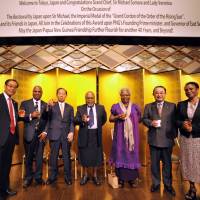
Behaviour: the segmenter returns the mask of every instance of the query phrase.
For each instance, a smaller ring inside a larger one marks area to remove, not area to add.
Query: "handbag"
[[[108,175],[108,183],[111,187],[115,189],[115,188],[119,188],[118,182],[118,178],[114,172],[113,171],[111,166],[111,171]]]

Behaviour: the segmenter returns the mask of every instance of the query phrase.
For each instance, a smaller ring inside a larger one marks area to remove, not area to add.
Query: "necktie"
[[[92,127],[94,124],[94,117],[93,108],[94,107],[90,106],[89,115],[89,127]]]
[[[64,107],[63,103],[60,103],[60,109],[62,118],[63,118],[64,112]]]
[[[35,111],[38,111],[38,101],[35,101],[35,107],[34,105]]]
[[[13,135],[15,133],[15,129],[14,116],[14,112],[12,103],[12,99],[10,98],[8,98],[9,104],[9,108],[10,122],[10,131]]]
[[[162,112],[162,103],[158,103],[157,106],[158,113],[161,118]]]

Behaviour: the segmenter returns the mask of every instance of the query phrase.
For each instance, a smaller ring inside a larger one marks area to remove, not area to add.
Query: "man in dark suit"
[[[4,92],[0,94],[0,198],[3,198],[9,195],[11,196],[16,194],[17,192],[10,189],[9,186],[9,176],[11,167],[13,151],[16,143],[17,145],[19,141],[18,130],[17,122],[18,118],[18,107],[17,102],[10,98],[15,94],[18,87],[18,82],[13,79],[9,79],[5,81],[5,83]]]
[[[93,92],[89,91],[90,92],[87,92],[85,96],[86,104],[77,107],[77,111],[75,119],[75,124],[79,125],[78,141],[79,155],[79,160],[80,164],[84,167],[84,175],[80,181],[80,185],[82,185],[86,184],[89,179],[88,174],[87,168],[92,167],[94,171],[93,177],[92,179],[95,185],[100,185],[100,182],[97,176],[97,167],[101,165],[103,160],[102,139],[102,127],[105,123],[107,119],[107,116],[105,111],[104,106],[96,104],[95,103],[95,96]]]
[[[56,181],[58,172],[57,160],[59,155],[59,150],[61,146],[62,151],[62,155],[64,162],[64,174],[65,182],[68,186],[72,184],[71,170],[70,151],[70,149],[71,143],[73,139],[74,129],[74,114],[73,107],[65,102],[65,100],[67,96],[67,92],[64,88],[61,88],[57,89],[57,96],[58,102],[49,101],[49,119],[47,129],[46,127],[47,136],[49,140],[50,144],[50,168],[49,177],[46,183],[47,185],[51,184]]]
[[[148,142],[150,149],[151,166],[152,180],[151,192],[154,192],[160,189],[160,161],[162,161],[162,171],[164,187],[164,190],[174,196],[175,196],[175,191],[172,185],[172,169],[171,156],[174,143],[174,139],[177,135],[176,120],[175,121],[176,109],[176,104],[165,101],[166,93],[166,88],[162,86],[156,86],[153,91],[153,95],[155,99],[155,102],[146,105],[144,110],[143,121],[144,125],[149,128],[148,133]]]
[[[20,108],[21,109],[25,111],[25,117],[23,118],[24,124],[24,139],[25,157],[26,175],[23,183],[23,187],[27,187],[32,183],[33,177],[34,177],[36,184],[44,184],[44,180],[42,178],[42,172],[43,154],[45,143],[46,134],[42,131],[44,131],[47,119],[47,114],[46,110],[47,104],[43,101],[41,100],[42,94],[42,88],[39,86],[35,86],[33,89],[33,98],[22,102]],[[33,172],[33,161],[34,157],[36,162],[35,168],[35,172]]]

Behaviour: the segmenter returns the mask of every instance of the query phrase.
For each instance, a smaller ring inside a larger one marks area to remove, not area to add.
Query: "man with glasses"
[[[176,120],[176,104],[172,103],[165,100],[166,94],[166,88],[163,86],[156,86],[153,90],[153,94],[155,101],[146,105],[144,110],[143,121],[144,125],[148,128],[148,142],[150,150],[151,166],[152,181],[151,192],[155,192],[160,190],[161,175],[160,170],[160,161],[162,161],[162,174],[164,186],[164,190],[173,196],[177,195],[176,194],[174,189],[172,186],[172,167],[171,156],[173,148],[174,143],[174,139],[177,135]]]

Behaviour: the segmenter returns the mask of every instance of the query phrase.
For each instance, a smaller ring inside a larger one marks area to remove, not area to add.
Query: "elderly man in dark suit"
[[[47,114],[46,110],[47,104],[43,101],[41,100],[42,94],[42,88],[39,86],[35,86],[32,93],[33,97],[33,98],[22,102],[20,108],[21,109],[25,111],[25,117],[23,118],[24,124],[24,142],[25,154],[26,162],[25,160],[26,171],[26,175],[23,183],[23,187],[28,187],[31,183],[34,177],[36,184],[40,184],[40,185],[45,183],[43,179],[42,178],[42,172],[43,154],[45,143],[46,134],[42,131],[44,131],[47,119]],[[35,168],[35,172],[33,172],[33,160],[35,156],[35,158],[36,163]]]
[[[86,104],[79,106],[78,106],[76,115],[75,120],[75,124],[79,125],[78,141],[79,155],[79,160],[80,164],[84,167],[84,175],[80,181],[80,185],[82,185],[86,184],[89,179],[87,169],[88,167],[92,167],[94,171],[93,177],[92,179],[95,185],[100,185],[100,182],[97,176],[97,167],[102,164],[103,159],[102,142],[102,127],[105,123],[107,119],[107,116],[105,111],[104,106],[96,104],[95,103],[95,96],[93,92],[89,91],[90,92],[87,92],[85,96]]]
[[[11,167],[13,151],[14,151],[15,144],[18,144],[19,140],[18,133],[18,128],[17,124],[18,116],[18,107],[17,102],[12,99],[11,97],[15,94],[18,87],[18,82],[13,79],[9,79],[5,81],[5,83],[4,92],[0,94],[0,198],[4,198],[8,195],[12,196],[16,194],[17,192],[10,189],[9,186],[9,176]]]
[[[150,149],[151,166],[152,180],[151,192],[154,192],[160,189],[160,161],[162,161],[162,171],[164,187],[164,190],[174,196],[175,196],[175,191],[172,185],[172,169],[171,156],[174,143],[174,139],[177,135],[176,120],[175,121],[176,109],[176,104],[165,101],[166,93],[166,88],[162,86],[156,86],[153,91],[153,95],[155,99],[155,102],[146,105],[144,110],[143,121],[144,125],[149,128],[148,133],[148,142]]]
[[[53,183],[56,181],[58,172],[57,160],[59,155],[59,150],[61,146],[62,149],[62,155],[64,162],[64,174],[65,182],[68,186],[72,184],[71,170],[70,149],[71,143],[73,139],[74,129],[74,111],[72,106],[64,102],[67,96],[67,92],[64,88],[60,88],[58,89],[57,90],[57,97],[58,101],[56,102],[50,101],[49,104],[49,116],[48,125],[46,129],[47,133],[47,136],[50,142],[50,168],[49,177],[46,183],[48,185]]]

